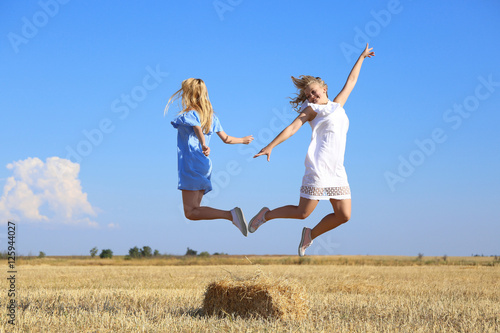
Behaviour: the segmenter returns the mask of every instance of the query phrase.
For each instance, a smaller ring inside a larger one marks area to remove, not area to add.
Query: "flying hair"
[[[308,86],[312,83],[318,83],[321,87],[325,87],[328,91],[328,85],[319,77],[315,77],[307,75],[301,75],[297,78],[291,75],[291,78],[295,86],[300,91],[295,95],[298,95],[294,98],[289,98],[291,99],[290,103],[295,111],[299,112],[302,103],[307,100],[307,97],[304,90]],[[327,95],[328,98],[328,92]]]
[[[171,96],[164,110],[164,115],[166,114],[173,101],[181,98],[182,109],[179,114],[192,110],[196,111],[199,115],[202,129],[205,134],[209,133],[212,124],[213,108],[209,99],[208,92],[205,84],[202,79],[189,78],[183,81],[180,89]]]

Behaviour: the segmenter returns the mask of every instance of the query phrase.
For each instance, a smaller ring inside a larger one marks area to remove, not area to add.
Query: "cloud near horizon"
[[[87,194],[82,192],[82,187],[78,176],[80,169],[80,165],[69,160],[57,157],[48,157],[45,163],[37,157],[33,158],[30,157],[26,159],[7,164],[7,169],[12,170],[13,175],[7,178],[0,201],[0,212],[1,224],[7,223],[8,219],[25,222],[59,223],[97,227],[99,225],[92,219],[97,215],[95,210],[87,200]]]

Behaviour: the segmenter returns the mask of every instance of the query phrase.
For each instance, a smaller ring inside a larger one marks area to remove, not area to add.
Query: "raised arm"
[[[224,143],[229,144],[248,144],[254,140],[252,139],[254,139],[252,135],[243,137],[241,138],[234,137],[227,135],[224,131],[220,131],[216,133],[218,134],[218,135]]]
[[[285,141],[298,131],[299,128],[306,122],[313,119],[316,115],[316,111],[313,111],[311,107],[307,107],[292,123],[285,128],[282,132],[257,154],[253,157],[255,158],[263,155],[267,155],[267,161],[270,161],[270,157],[272,149],[281,143]]]
[[[358,78],[359,74],[364,58],[368,57],[370,58],[374,55],[373,48],[369,48],[368,44],[367,42],[365,50],[361,54],[352,69],[343,88],[339,94],[335,97],[333,101],[340,104],[341,104],[342,108],[346,102],[356,83]]]

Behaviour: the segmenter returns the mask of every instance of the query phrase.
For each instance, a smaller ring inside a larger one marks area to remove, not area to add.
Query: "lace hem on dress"
[[[349,186],[333,187],[321,187],[305,186],[301,186],[300,191],[301,196],[306,198],[313,199],[331,199],[329,198],[338,199],[350,199],[350,194],[351,194]]]

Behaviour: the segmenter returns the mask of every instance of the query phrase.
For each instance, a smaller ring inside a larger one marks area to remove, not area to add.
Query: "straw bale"
[[[278,279],[260,274],[258,274],[253,277],[248,279],[236,279],[227,277],[221,280],[213,282],[207,286],[203,303],[203,310],[210,315],[223,315],[232,314],[243,317],[253,317],[274,318],[286,320],[300,320],[305,318],[309,310],[307,296],[304,287],[293,281],[286,279]]]

